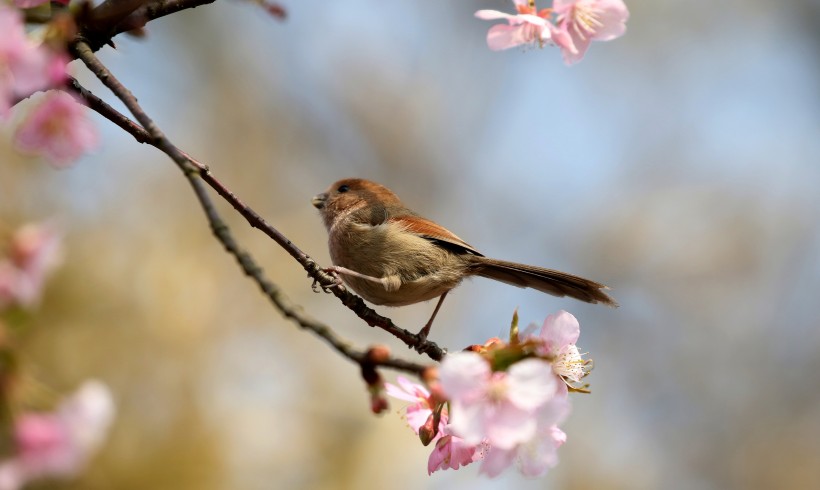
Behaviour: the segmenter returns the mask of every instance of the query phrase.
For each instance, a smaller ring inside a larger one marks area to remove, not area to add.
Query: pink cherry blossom
[[[542,476],[550,469],[556,466],[558,462],[557,449],[565,443],[567,439],[567,434],[556,425],[553,425],[543,432],[540,437],[536,439],[536,443],[533,447],[521,448],[518,453],[519,468],[521,473],[525,476],[530,477],[538,477]]]
[[[51,225],[28,224],[16,231],[11,240],[9,247],[9,256],[0,260],[0,309],[11,304],[15,304],[29,308],[37,305],[40,301],[46,278],[60,263],[62,258],[61,235]]]
[[[433,449],[428,460],[428,475],[438,470],[455,469],[481,459],[487,451],[487,444],[483,442],[478,444],[468,444],[461,438],[453,434],[448,424],[448,413],[446,408],[441,411],[437,435],[430,441]],[[406,419],[411,428],[418,434],[420,430],[429,420],[433,409],[429,391],[423,386],[411,382],[403,377],[397,377],[398,386],[385,382],[385,390],[388,395],[413,403],[406,407]]]
[[[448,355],[443,362],[440,370],[442,387],[450,400],[450,422],[453,432],[463,438],[469,444],[476,445],[485,440],[494,448],[510,449],[532,438],[537,428],[535,411],[555,395],[557,383],[550,364],[540,359],[528,359],[515,363],[505,372],[492,372],[489,363],[480,355],[473,352],[460,352]]]
[[[73,468],[77,466],[77,460],[79,453],[73,450],[70,431],[57,414],[44,414],[31,413],[20,416],[15,425],[15,436],[19,460],[29,474],[33,475],[60,474],[70,474]]]
[[[558,463],[557,450],[566,440],[566,435],[558,426],[569,414],[570,408],[567,396],[558,396],[553,398],[538,411],[537,418],[537,430],[531,439],[510,449],[505,449],[493,447],[485,457],[480,468],[480,473],[493,477],[498,475],[511,465],[515,464],[523,475],[529,477],[535,477],[542,476]]]
[[[480,10],[475,13],[476,17],[483,20],[507,20],[508,24],[499,24],[490,28],[487,35],[487,42],[490,49],[496,51],[507,49],[521,45],[536,44],[540,47],[550,39],[553,26],[548,19],[551,10],[547,9],[539,11],[524,0],[514,0],[518,13],[514,15],[494,10]]]
[[[0,44],[0,117],[5,116],[11,106],[20,98],[26,97],[35,92],[57,85],[65,80],[65,66],[68,60],[64,54],[57,53],[28,39],[25,31],[21,14],[17,10],[0,3]]]
[[[461,438],[452,434],[452,430],[448,424],[442,423],[439,429],[440,434],[435,441],[433,450],[428,459],[428,474],[441,470],[451,469],[455,470],[462,466],[465,466],[473,462],[483,459],[489,448],[489,446],[486,442],[482,442],[477,445],[469,444]]]
[[[565,395],[553,398],[538,411],[537,418],[537,429],[535,435],[529,440],[510,449],[492,448],[485,457],[480,469],[480,473],[495,477],[512,464],[516,465],[521,473],[528,477],[542,476],[558,463],[557,450],[566,440],[566,434],[557,426],[566,419],[570,409],[569,401]]]
[[[390,383],[385,383],[385,392],[392,397],[402,400],[412,402],[412,404],[406,407],[406,419],[410,427],[417,433],[427,420],[432,413],[433,408],[429,391],[423,386],[412,382],[400,376],[396,378],[399,386],[394,385]]]
[[[0,490],[10,490],[20,488],[31,481],[43,478],[70,478],[80,473],[103,442],[114,415],[114,405],[109,391],[101,382],[87,380],[73,395],[62,402],[55,412],[49,413],[30,413],[20,416],[15,423],[14,436],[16,453],[10,458],[0,463]]]
[[[565,63],[570,64],[576,63],[582,59],[592,40],[608,41],[624,35],[626,28],[625,24],[629,17],[629,12],[622,0],[554,0],[553,9],[556,15],[557,31],[563,35],[554,35],[553,39],[562,51]]]
[[[556,375],[568,381],[578,382],[588,374],[588,362],[583,359],[576,345],[580,332],[580,326],[578,320],[571,314],[562,310],[553,315],[548,315],[539,331],[533,326],[528,327],[522,336],[539,339],[543,342],[539,349],[539,354],[554,358],[552,366]]]
[[[47,94],[42,102],[30,112],[15,133],[15,142],[22,151],[42,153],[57,167],[65,167],[97,144],[98,137],[94,126],[87,116],[86,108],[71,95],[61,91],[54,91]]]
[[[566,440],[566,435],[557,425],[540,432],[530,441],[510,450],[502,450],[498,448],[491,449],[482,462],[479,472],[490,477],[496,477],[511,465],[515,464],[523,475],[529,477],[539,477],[558,464],[557,450]]]

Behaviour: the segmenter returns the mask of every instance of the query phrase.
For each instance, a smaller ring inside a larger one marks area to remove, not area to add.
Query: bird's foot
[[[341,278],[339,274],[334,267],[322,268],[321,271],[327,274],[333,279],[332,283],[328,284],[323,284],[319,279],[315,278],[311,286],[312,290],[318,293],[320,289],[327,294],[331,293],[331,289],[341,286],[343,283]]]
[[[418,344],[422,344],[426,342],[430,331],[431,330],[432,322],[428,322],[416,335],[418,342]]]

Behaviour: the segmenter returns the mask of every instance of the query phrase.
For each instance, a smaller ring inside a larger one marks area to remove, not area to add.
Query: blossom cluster
[[[433,450],[428,460],[428,474],[443,469],[456,469],[481,460],[480,472],[491,477],[497,476],[510,466],[516,465],[521,473],[530,477],[541,476],[557,464],[557,450],[566,440],[567,436],[559,427],[570,412],[569,391],[587,391],[579,383],[589,373],[591,361],[583,359],[575,344],[580,333],[580,326],[576,318],[568,312],[561,311],[548,317],[540,328],[533,325],[519,336],[515,319],[508,343],[494,338],[482,346],[474,346],[466,351],[450,354],[442,362],[438,379],[427,380],[428,388],[399,377],[398,385],[386,384],[387,395],[411,402],[405,409],[407,423],[425,444],[433,444]]]
[[[16,415],[9,428],[0,429],[4,438],[9,437],[0,444],[5,452],[0,460],[0,490],[17,490],[36,480],[73,477],[79,474],[103,442],[114,415],[114,403],[108,388],[98,381],[85,381],[75,393],[64,399],[52,412],[34,411],[17,408],[16,379],[20,363],[16,361],[15,343],[8,340],[17,329],[10,328],[3,322],[6,318],[13,320],[20,315],[8,314],[14,309],[31,309],[39,304],[47,278],[61,261],[62,251],[60,234],[50,225],[28,224],[13,232],[6,247],[0,247],[0,339],[0,354],[6,361],[3,370],[3,381],[0,385],[0,402],[10,406]]]
[[[515,15],[493,10],[479,10],[475,15],[482,20],[506,20],[508,24],[499,24],[490,28],[487,37],[488,47],[493,50],[502,50],[518,46],[535,45],[542,47],[546,44],[553,44],[561,49],[565,63],[574,64],[582,59],[592,40],[609,41],[624,34],[629,13],[622,0],[554,0],[551,8],[538,10],[534,0],[513,0],[516,10]]]
[[[21,11],[0,2],[0,84],[0,122],[8,118],[11,107],[36,92],[61,87],[67,79],[66,66],[69,60],[61,44],[36,41],[26,32]],[[41,154],[56,166],[64,166],[71,163],[97,144],[97,132],[87,117],[85,108],[69,93],[52,90],[43,96],[20,124],[15,133],[15,143],[20,150],[35,154]],[[27,0],[15,2],[20,7],[32,7],[38,4]]]
[[[11,7],[0,3],[0,30],[3,34],[0,38],[0,116],[5,116],[12,105],[20,98],[26,97],[34,92],[58,85],[65,80],[65,67],[67,60],[65,55],[29,38],[24,29],[21,12]]]
[[[77,476],[85,467],[89,459],[99,448],[104,441],[115,412],[112,396],[104,384],[91,380],[82,384],[75,393],[62,401],[54,411],[45,413],[29,412],[18,417],[13,428],[14,455],[0,462],[0,490],[17,490],[32,481],[47,478],[69,478]]]

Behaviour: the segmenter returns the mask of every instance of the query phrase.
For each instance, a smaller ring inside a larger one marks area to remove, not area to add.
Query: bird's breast
[[[371,303],[379,305],[402,306],[432,299],[457,286],[460,282],[466,266],[463,258],[420,236],[410,233],[391,223],[372,225],[359,223],[333,229],[329,235],[331,258],[334,264],[374,278],[399,278],[399,289],[389,291],[380,284],[369,280],[343,275],[342,279],[355,291]]]

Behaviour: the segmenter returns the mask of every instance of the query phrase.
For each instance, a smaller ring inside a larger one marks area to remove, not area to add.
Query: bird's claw
[[[315,278],[311,286],[311,288],[314,292],[318,293],[320,289],[326,294],[330,294],[332,288],[338,287],[342,285],[342,281],[338,273],[332,268],[323,268],[322,271],[330,276],[334,281],[330,284],[322,284],[319,279]]]

